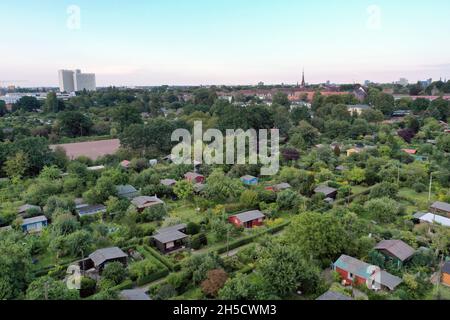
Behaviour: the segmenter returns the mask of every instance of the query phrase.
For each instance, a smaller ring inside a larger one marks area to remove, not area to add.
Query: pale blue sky
[[[0,5],[1,48],[0,53],[0,80],[28,80],[22,86],[57,85],[57,68],[79,68],[84,71],[97,73],[97,85],[221,84],[254,84],[260,81],[268,83],[293,83],[300,81],[302,67],[306,69],[307,81],[314,83],[329,80],[333,82],[390,81],[405,77],[413,81],[424,78],[450,78],[450,44],[447,39],[450,32],[450,2],[446,0],[414,1],[408,0],[317,0],[313,1],[293,0],[70,0],[1,0]],[[71,5],[77,5],[81,11],[80,29],[72,30],[66,26],[69,16],[66,9]],[[377,5],[370,15],[367,8]],[[380,13],[377,20],[377,7]]]

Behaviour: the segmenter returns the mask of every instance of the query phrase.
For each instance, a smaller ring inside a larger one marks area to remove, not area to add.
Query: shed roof
[[[112,260],[124,258],[128,257],[126,253],[123,252],[120,248],[116,247],[112,247],[108,248],[100,249],[96,251],[89,255],[89,258],[93,261],[95,266],[98,266],[110,260]]]
[[[249,175],[244,175],[246,176],[242,176],[241,179],[242,180],[252,180],[257,179],[257,177]]]
[[[339,268],[345,270],[354,274],[364,279],[369,279],[373,275],[368,272],[374,271],[373,270],[371,265],[355,258],[346,255],[342,255],[335,263],[334,265]],[[402,284],[402,279],[391,274],[383,270],[379,271],[379,276],[375,275],[375,279],[382,285],[389,288],[390,290],[394,290],[401,282]]]
[[[441,211],[450,212],[450,205],[449,203],[441,202],[438,201],[438,202],[433,203],[431,207],[432,209],[436,209]]]
[[[175,241],[184,239],[188,237],[187,235],[181,232],[176,230],[172,230],[167,232],[159,233],[153,236],[153,238],[159,242],[164,243],[164,244],[167,243]]]
[[[169,186],[175,185],[177,182],[176,180],[172,179],[163,179],[161,180],[160,181],[160,182],[162,185]]]
[[[199,177],[204,177],[203,175],[193,172],[188,172],[183,176],[187,179],[195,179]]]
[[[261,211],[257,210],[252,210],[254,211],[249,211],[234,215],[233,217],[237,217],[236,218],[243,223],[249,222],[252,221],[266,217],[265,216]]]
[[[279,190],[279,191],[288,189],[292,188],[290,184],[288,183],[279,183],[281,184],[273,185],[274,189]]]
[[[400,240],[383,240],[374,248],[377,250],[386,250],[397,258],[402,261],[405,261],[414,255],[415,251],[413,248],[404,242]]]
[[[450,274],[450,261],[447,261],[444,265],[442,269],[442,272],[448,274]]]
[[[151,196],[153,197],[147,196],[140,196],[135,198],[131,201],[132,203],[132,204],[139,208],[144,206],[148,204],[163,204],[165,203],[156,196]]]
[[[183,230],[187,228],[187,225],[185,224],[179,224],[177,225],[176,225],[164,228],[157,230],[157,233],[160,234],[166,233],[168,232],[179,231]]]
[[[383,286],[387,287],[391,290],[393,290],[404,281],[400,278],[391,274],[384,270],[382,270],[380,276],[380,282]]]
[[[450,219],[439,215],[436,215],[432,213],[416,213],[414,216],[414,218],[419,220],[423,222],[440,224],[441,225],[448,227],[450,227]]]
[[[29,219],[24,219],[22,225],[23,226],[36,223],[42,222],[46,222],[49,220],[44,216],[36,216],[38,217],[27,218]]]
[[[146,294],[145,290],[136,289],[132,289],[130,290],[125,290],[121,291],[119,295],[121,299],[121,300],[138,301],[147,301],[151,300],[149,296]]]
[[[24,213],[30,210],[33,210],[42,211],[42,210],[39,206],[27,204],[20,206],[18,210],[19,213]]]
[[[369,278],[371,276],[368,272],[370,266],[371,265],[355,258],[345,255],[343,255],[333,264],[337,267],[343,270],[345,270],[365,279]]]
[[[120,195],[131,194],[131,193],[135,193],[137,192],[136,188],[131,185],[118,185],[120,186],[116,186],[117,193]]]
[[[316,193],[321,193],[327,196],[334,193],[338,191],[337,189],[324,185],[320,186],[319,186],[313,191]]]
[[[328,291],[316,299],[316,300],[329,301],[350,301],[355,299],[345,295],[338,292],[333,291],[329,290],[331,291]]]
[[[94,214],[99,212],[106,211],[107,207],[103,205],[99,204],[97,205],[91,205],[83,206],[78,208],[77,211],[80,216],[85,215]]]

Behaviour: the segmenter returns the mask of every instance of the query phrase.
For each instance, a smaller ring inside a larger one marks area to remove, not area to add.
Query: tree
[[[31,278],[32,271],[30,246],[23,244],[25,240],[23,234],[18,232],[0,233],[0,270],[3,270],[0,274],[0,300],[8,300],[20,298]]]
[[[300,287],[307,293],[313,293],[318,285],[320,277],[319,271],[311,267],[311,263],[305,262],[300,251],[296,245],[271,244],[262,252],[261,256],[258,260],[257,267],[257,271],[261,273],[262,277],[270,280],[268,284],[272,292],[281,297],[282,297]]]
[[[28,169],[24,175],[36,175],[41,171],[44,166],[52,164],[54,158],[48,144],[48,140],[44,138],[40,137],[26,137],[28,138],[19,139],[13,143],[11,153],[7,154],[10,155],[14,154],[20,151],[27,155],[28,161]]]
[[[167,211],[164,205],[160,204],[161,205],[156,205],[145,209],[141,216],[144,221],[149,222],[160,221],[164,219],[167,215]]]
[[[354,184],[360,184],[365,181],[365,170],[361,168],[357,167],[354,167],[353,169],[346,171],[345,172],[345,178],[350,182]]]
[[[1,100],[0,101],[0,117],[4,117],[2,116],[6,115],[7,111],[6,105],[5,101]],[[2,137],[3,131],[0,135],[0,137]],[[0,141],[1,140],[3,139],[0,139]]]
[[[85,230],[79,230],[71,234],[66,237],[66,244],[71,255],[80,257],[86,252],[88,252],[93,242],[93,236],[89,231]]]
[[[291,130],[290,132],[291,140],[297,141],[301,141],[304,143],[298,143],[292,144],[296,147],[303,148],[309,147],[315,144],[316,144],[317,140],[319,136],[319,131],[308,123],[309,122],[304,121],[300,121],[299,125]]]
[[[254,208],[258,205],[259,201],[259,197],[257,192],[252,190],[246,190],[241,194],[240,201],[240,202],[244,207],[249,208]]]
[[[442,135],[438,138],[437,143],[437,148],[442,152],[446,153],[450,153],[450,134],[445,134],[447,135]]]
[[[361,114],[361,118],[365,120],[370,123],[378,123],[384,120],[384,116],[382,112],[378,110],[372,109],[366,109],[368,110],[363,110]]]
[[[276,202],[278,205],[280,209],[290,210],[295,208],[298,204],[300,199],[297,193],[292,190],[285,190],[277,194],[277,198]]]
[[[74,216],[73,216],[69,213],[60,212],[59,214],[55,214],[55,217],[53,217],[53,221],[54,221],[51,226],[54,235],[61,236],[66,236],[71,234],[80,229],[80,224]]]
[[[384,223],[388,223],[393,222],[400,212],[400,208],[395,200],[386,197],[382,197],[384,198],[373,199],[367,202],[364,206],[367,212],[371,214],[377,221]]]
[[[323,214],[312,212],[304,213],[299,216],[294,218],[291,224],[286,231],[285,236],[286,242],[298,247],[304,258],[319,259],[325,266],[338,257],[346,248],[351,240],[346,237],[346,231],[338,218],[330,214]]]
[[[51,92],[47,94],[47,97],[44,106],[44,111],[48,113],[57,113],[63,109],[63,103],[58,100],[55,92]]]
[[[22,178],[25,173],[28,169],[29,165],[28,156],[22,151],[18,151],[14,156],[8,157],[8,158],[4,164],[3,169],[7,176],[11,178]]]
[[[231,178],[225,175],[221,169],[212,172],[208,177],[206,181],[206,187],[204,193],[208,198],[214,201],[221,202],[228,200],[233,200],[238,198],[244,190],[244,188],[239,180]]]
[[[381,111],[384,115],[388,115],[389,116],[393,113],[395,104],[395,101],[393,96],[385,93],[379,93],[375,100],[375,101],[374,105],[377,110]]]
[[[69,290],[66,284],[62,281],[56,280],[49,276],[45,276],[37,279],[31,283],[26,292],[26,299],[29,300],[75,300],[79,299],[79,294],[78,290]]]
[[[90,204],[96,204],[103,203],[107,200],[112,196],[117,196],[117,190],[113,178],[106,176],[101,176],[97,181],[95,187],[89,190],[83,194],[83,198]]]
[[[212,270],[208,271],[206,280],[202,282],[201,286],[204,293],[206,295],[210,297],[217,297],[219,290],[223,288],[225,284],[228,279],[228,276],[226,272],[222,269],[214,269],[216,270]]]
[[[192,280],[194,285],[199,284],[205,280],[208,275],[208,271],[216,269],[220,269],[222,262],[219,256],[215,254],[210,253],[208,254],[202,254],[194,255],[184,262],[183,261],[183,266],[185,271],[192,275]]]
[[[113,120],[119,124],[120,130],[123,133],[124,129],[134,124],[141,124],[142,122],[142,118],[140,112],[135,108],[133,108],[129,106],[120,106],[113,111]]]
[[[307,121],[307,122],[311,121],[311,114],[309,110],[306,106],[300,106],[302,107],[297,107],[292,110],[291,113],[291,118],[294,124],[299,124],[300,121]]]
[[[290,106],[290,102],[288,98],[288,95],[283,92],[281,92],[279,91],[273,95],[273,99],[272,100],[273,104],[277,104],[285,107],[289,107]]]
[[[422,98],[417,98],[411,103],[411,107],[414,113],[421,113],[427,110],[430,106],[430,102],[428,99]]]
[[[126,269],[124,267],[122,263],[118,262],[111,262],[106,265],[102,273],[102,277],[113,282],[116,286],[117,285],[121,283],[126,279],[127,275]]]
[[[82,113],[77,111],[68,111],[60,114],[58,118],[60,129],[63,134],[72,137],[84,136],[89,135],[91,129],[93,125],[92,121]]]
[[[20,98],[14,106],[14,110],[21,110],[29,112],[31,112],[40,108],[41,106],[40,102],[34,97],[27,96],[23,96],[25,97]]]
[[[194,193],[194,187],[192,183],[186,180],[182,180],[177,182],[174,187],[173,190],[176,196],[180,199],[188,199],[192,197]]]
[[[371,199],[376,198],[381,198],[386,197],[394,199],[396,198],[399,191],[399,187],[395,184],[387,182],[384,182],[372,188],[370,192],[370,197]]]
[[[267,281],[260,276],[258,277],[251,277],[242,273],[238,273],[235,277],[231,278],[226,282],[224,287],[219,291],[219,299],[224,300],[265,300],[270,298],[274,296],[268,293],[267,285]]]

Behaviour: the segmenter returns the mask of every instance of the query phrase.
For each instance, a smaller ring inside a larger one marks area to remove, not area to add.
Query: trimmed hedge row
[[[129,279],[116,286],[109,289],[109,290],[117,292],[124,290],[132,289],[134,285],[133,281]],[[97,293],[85,299],[88,300],[95,300],[95,297],[99,295],[101,293]]]
[[[351,202],[356,198],[363,195],[368,195],[374,187],[378,186],[378,184],[377,184],[373,186],[372,186],[366,190],[349,196],[343,199],[341,199],[335,202],[335,206],[344,204],[347,202]]]
[[[136,250],[143,255],[146,259],[156,263],[161,270],[155,273],[153,273],[149,275],[142,278],[138,278],[136,281],[137,286],[141,286],[160,279],[166,277],[170,273],[169,270],[166,265],[165,265],[145,248],[142,246],[138,246],[137,245]]]
[[[257,238],[265,234],[274,234],[282,230],[291,223],[290,222],[290,221],[279,225],[275,227],[270,228],[259,233],[240,239],[231,242],[227,245],[225,244],[214,251],[218,254],[222,254],[228,251],[228,250],[232,250],[251,243],[252,242]]]
[[[164,269],[158,272],[154,273],[142,278],[138,278],[136,281],[136,283],[138,286],[142,286],[155,281],[159,280],[168,276],[170,272],[167,268],[164,268]]]
[[[143,245],[143,248],[155,258],[163,264],[171,271],[178,271],[180,270],[180,266],[179,264],[175,264],[151,247],[147,245]]]

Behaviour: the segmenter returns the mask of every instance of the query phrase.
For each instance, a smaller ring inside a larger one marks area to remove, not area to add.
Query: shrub
[[[386,182],[384,182],[380,184],[373,187],[370,192],[370,199],[387,197],[390,198],[396,198],[399,190],[397,185],[392,183]]]
[[[212,297],[217,297],[218,293],[219,290],[223,288],[225,284],[228,279],[228,276],[226,272],[222,269],[214,269],[216,270],[212,270],[208,271],[206,280],[202,282],[201,286],[203,291],[205,295]]]
[[[146,208],[142,214],[143,220],[149,222],[160,221],[167,215],[167,211],[164,205],[157,205],[149,208]]]
[[[104,269],[102,275],[103,278],[109,280],[115,285],[117,285],[124,281],[127,276],[127,272],[124,267],[120,262],[111,262],[113,263],[108,263]]]
[[[177,295],[177,291],[176,290],[173,286],[169,284],[165,284],[160,287],[155,296],[155,300],[167,300]]]
[[[199,233],[201,226],[193,222],[189,222],[187,225],[187,234],[191,235],[195,235]]]
[[[418,193],[422,193],[426,191],[427,187],[422,183],[416,183],[412,185],[413,190]]]

